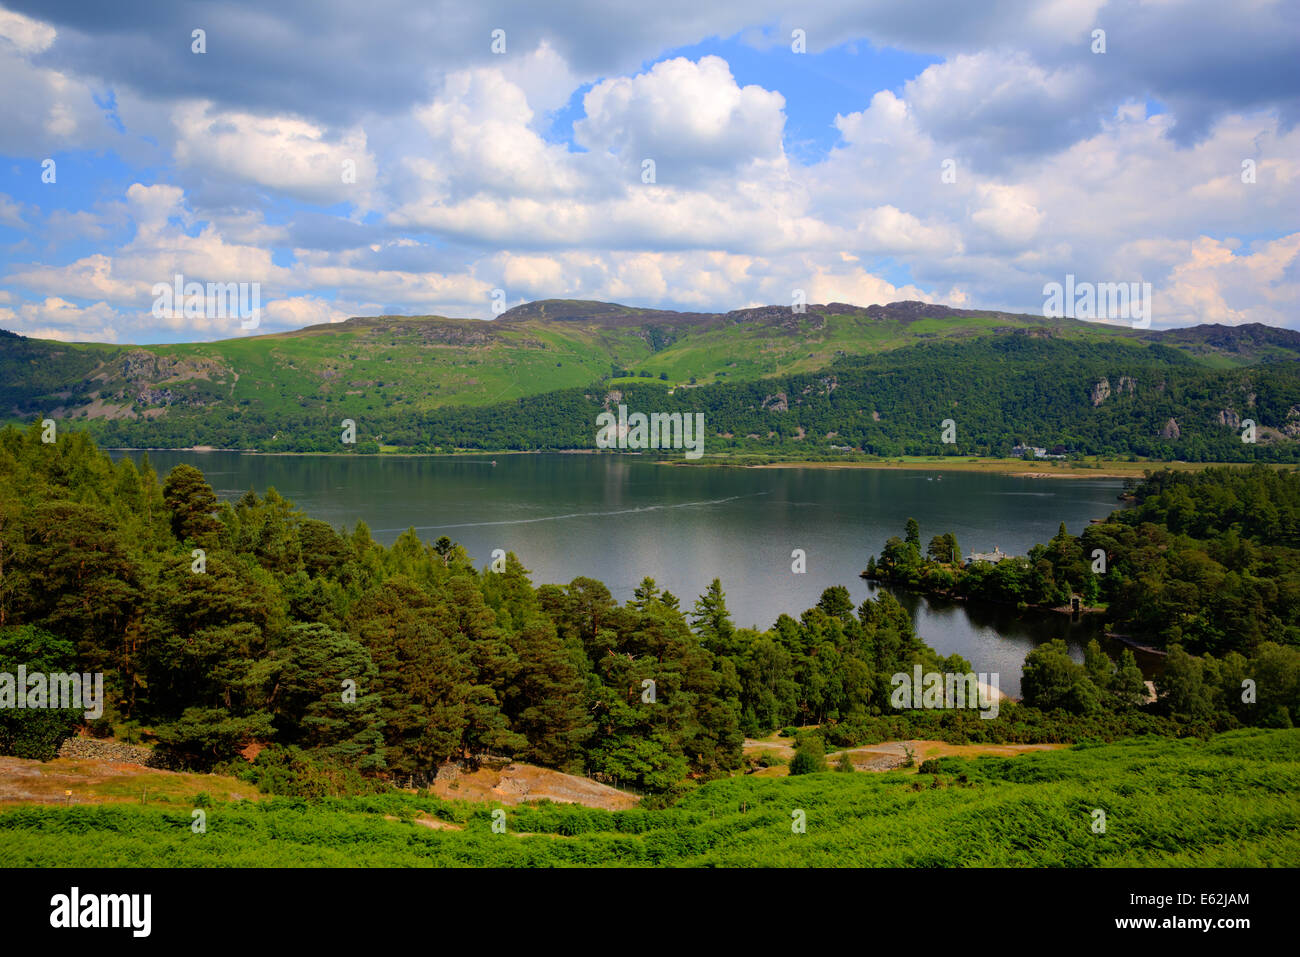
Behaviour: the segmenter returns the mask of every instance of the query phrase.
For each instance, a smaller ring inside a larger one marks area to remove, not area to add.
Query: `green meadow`
[[[519,866],[1172,867],[1294,866],[1300,855],[1300,730],[1250,730],[1225,733],[1208,740],[1143,739],[1007,758],[941,759],[918,772],[822,773],[789,778],[732,777],[705,783],[666,808],[611,812],[555,803],[505,808],[505,831],[493,831],[494,807],[406,793],[314,801],[280,798],[214,804],[206,808],[206,833],[193,833],[193,803],[72,807],[19,806],[0,813],[0,866]]]

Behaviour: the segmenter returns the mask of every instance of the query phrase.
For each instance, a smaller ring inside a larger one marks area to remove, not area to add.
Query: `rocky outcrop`
[[[1300,404],[1290,408],[1285,421],[1281,427],[1281,432],[1290,438],[1300,438]]]
[[[1171,417],[1160,430],[1159,435],[1162,439],[1175,440],[1179,439],[1181,435],[1181,431],[1175,419]]]
[[[1103,378],[1093,386],[1091,393],[1091,402],[1094,407],[1100,406],[1104,401],[1112,395],[1133,395],[1136,389],[1136,384],[1134,378],[1127,376],[1120,376],[1113,391],[1107,378]]]
[[[133,349],[123,357],[120,372],[121,377],[131,383],[142,382],[155,385],[165,381],[220,378],[223,373],[223,365],[214,359],[196,356],[183,358],[154,354],[141,349]]]
[[[1241,417],[1234,410],[1220,410],[1216,419],[1219,425],[1236,429],[1240,425]]]
[[[140,765],[146,767],[168,770],[180,770],[179,764],[165,755],[150,748],[111,740],[75,736],[65,740],[58,751],[58,757],[79,760],[101,760]]]

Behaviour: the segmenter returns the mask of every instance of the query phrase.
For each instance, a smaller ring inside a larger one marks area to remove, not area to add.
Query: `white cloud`
[[[313,325],[342,322],[352,316],[368,314],[361,308],[347,309],[341,303],[328,301],[316,296],[299,296],[273,300],[265,304],[262,311],[263,321],[267,326],[295,329]]]
[[[1033,190],[1023,186],[1005,186],[986,182],[976,187],[982,205],[969,216],[972,223],[988,231],[1007,243],[1019,246],[1033,240],[1044,217],[1042,212],[1034,204]]]
[[[574,124],[575,140],[586,149],[611,153],[640,170],[644,159],[654,159],[663,182],[670,182],[674,176],[692,177],[702,169],[734,171],[756,161],[783,161],[784,96],[752,84],[741,88],[736,82],[725,59],[707,55],[696,62],[681,57],[657,63],[647,73],[601,81],[584,96],[585,117]]]
[[[1256,243],[1252,252],[1240,252],[1230,244],[1202,236],[1194,241],[1177,244],[1178,259],[1170,272],[1168,282],[1154,293],[1154,324],[1175,326],[1206,322],[1233,324],[1260,322],[1271,324],[1294,324],[1296,303],[1300,301],[1300,231],[1273,241]]]
[[[0,115],[5,119],[0,125],[0,153],[31,158],[44,158],[61,149],[103,146],[113,137],[95,101],[91,84],[72,74],[34,64],[30,58],[48,51],[58,35],[53,27],[0,7]]]
[[[249,113],[215,110],[210,102],[186,102],[175,107],[171,118],[176,131],[175,161],[182,166],[214,171],[306,200],[331,205],[341,202],[354,202],[363,209],[369,208],[369,193],[374,186],[376,167],[374,157],[368,152],[365,130],[355,129],[331,135],[317,125],[291,116],[257,116]]]
[[[11,331],[32,337],[65,341],[117,341],[120,318],[106,303],[97,302],[85,307],[79,306],[60,297],[47,297],[43,301],[23,303],[14,308],[0,307],[0,324]]]
[[[0,43],[7,43],[23,55],[30,55],[44,52],[54,43],[57,32],[54,27],[12,11],[0,8]]]

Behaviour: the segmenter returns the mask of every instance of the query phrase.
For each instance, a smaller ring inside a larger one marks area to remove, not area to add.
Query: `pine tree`
[[[221,527],[214,516],[218,503],[215,494],[200,471],[192,466],[181,464],[172,469],[163,487],[164,502],[171,515],[171,530],[179,541],[191,541],[200,545],[209,544]]]
[[[691,622],[702,642],[707,646],[725,644],[735,631],[726,605],[725,597],[719,578],[714,578],[705,593],[696,600]]]
[[[1119,666],[1111,685],[1111,691],[1120,708],[1129,709],[1139,707],[1147,702],[1148,692],[1143,675],[1137,663],[1132,650],[1125,648],[1121,654]]]

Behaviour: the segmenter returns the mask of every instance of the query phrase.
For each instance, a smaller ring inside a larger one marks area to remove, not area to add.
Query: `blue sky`
[[[1152,283],[1154,326],[1257,322],[1300,327],[1300,133],[1300,18],[1296,5],[1262,0],[1247,17],[1207,1],[894,2],[732,3],[405,4],[397,1],[261,4],[239,0],[128,4],[0,0],[0,328],[38,337],[124,342],[201,341],[381,313],[489,317],[497,289],[509,304],[552,296],[711,312],[788,301],[874,303],[913,298],[977,308],[1041,312],[1044,286],[1072,274],[1082,281]],[[257,284],[263,306],[257,329],[243,330],[238,316],[157,314],[155,286],[184,281]],[[492,50],[493,30],[504,30],[505,52]]]

